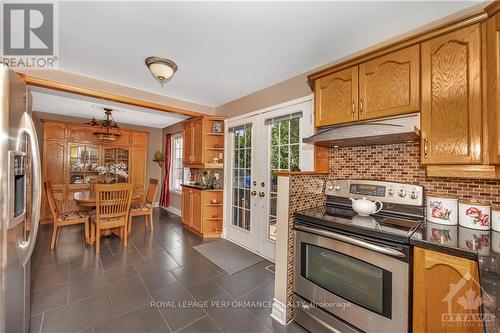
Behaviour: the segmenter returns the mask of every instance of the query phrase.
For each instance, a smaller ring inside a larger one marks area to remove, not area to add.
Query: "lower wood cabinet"
[[[477,262],[421,248],[415,246],[414,254],[413,299],[413,333],[437,332],[474,333],[483,332],[482,323],[454,321],[451,315],[464,314],[480,314],[480,305],[476,304],[481,294],[479,283],[479,275]]]
[[[223,212],[222,195],[222,191],[207,190],[207,191],[184,186],[182,190],[182,197],[181,212],[183,225],[199,233],[205,238],[214,238],[219,237],[222,229],[222,216]]]

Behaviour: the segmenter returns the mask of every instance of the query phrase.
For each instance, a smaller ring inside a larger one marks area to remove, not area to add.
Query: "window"
[[[271,151],[270,176],[270,194],[269,198],[270,202],[268,238],[276,241],[277,189],[277,180],[276,171],[297,171],[299,170],[300,126],[300,119],[297,117],[271,123],[271,138],[270,147]]]
[[[177,133],[172,136],[171,143],[171,165],[170,186],[170,190],[176,192],[182,192],[181,184],[183,183],[184,175],[184,171],[182,159],[183,149],[183,140],[182,133]]]

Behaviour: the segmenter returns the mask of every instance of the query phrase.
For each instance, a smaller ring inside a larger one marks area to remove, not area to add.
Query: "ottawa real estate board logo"
[[[2,28],[3,46],[1,61],[13,68],[38,69],[51,69],[56,68],[58,44],[56,22],[57,24],[57,3],[34,3],[4,2],[1,8],[3,12],[2,16],[3,20]]]
[[[496,316],[492,313],[488,313],[487,308],[495,300],[483,290],[478,282],[474,279],[470,273],[466,273],[455,283],[450,283],[450,287],[448,292],[442,300],[442,302],[447,303],[447,309],[446,313],[442,313],[441,318],[442,326],[458,328],[459,327],[476,327],[491,326],[495,324]]]

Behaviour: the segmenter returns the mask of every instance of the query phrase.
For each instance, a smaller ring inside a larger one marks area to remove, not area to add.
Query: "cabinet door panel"
[[[192,163],[192,124],[187,124],[189,125],[184,126],[183,133],[183,162],[186,166]]]
[[[500,165],[500,105],[499,107],[500,99],[500,13],[487,20],[487,56],[488,96],[488,131],[491,136],[490,143],[490,163]]]
[[[59,139],[65,139],[66,137],[66,126],[65,124],[57,123],[50,123],[48,122],[44,124],[44,136],[45,140],[50,139],[58,140]]]
[[[397,115],[419,111],[419,107],[420,91],[419,87],[420,81],[420,59],[419,44],[384,56],[359,65],[360,107],[359,119],[369,119]]]
[[[355,121],[358,117],[358,66],[340,71],[316,80],[315,85],[315,121],[317,127]]]
[[[203,160],[203,124],[202,120],[198,120],[200,121],[196,121],[193,123],[192,132],[193,130],[192,137],[192,147],[193,163],[196,164],[202,164]]]
[[[479,279],[478,265],[473,261],[444,254],[416,247],[414,247],[414,273],[413,320],[413,332],[430,332],[477,333],[482,332],[482,322],[446,322],[447,316],[452,320],[452,314],[466,314],[477,315],[480,311],[480,302],[477,306],[466,301],[477,301],[476,297],[480,297],[481,293],[478,283]]]
[[[188,188],[184,187],[183,186],[182,195],[181,218],[184,225],[189,225],[190,211],[191,211],[190,204],[190,191]]]
[[[141,187],[144,189],[146,182],[146,164],[147,152],[146,148],[140,147],[133,147],[131,154],[131,162],[130,169],[129,173],[130,181],[134,186],[135,189]]]
[[[99,142],[98,138],[92,133],[96,131],[96,128],[92,128],[84,126],[70,125],[69,129],[70,133],[69,137],[70,141],[79,142],[93,143],[98,144]]]
[[[132,145],[136,146],[140,146],[145,147],[147,146],[148,137],[148,133],[138,132],[132,132]]]
[[[44,168],[43,177],[44,181],[50,181],[54,185],[58,185],[65,184],[65,170],[66,148],[66,143],[57,141],[45,141],[44,148]]]
[[[202,208],[201,191],[197,190],[193,190],[192,195],[192,216],[191,227],[195,230],[199,232],[201,232],[202,213]]]
[[[481,162],[482,113],[481,94],[481,37],[479,24],[456,31],[431,40],[422,44],[422,164],[477,164]]]

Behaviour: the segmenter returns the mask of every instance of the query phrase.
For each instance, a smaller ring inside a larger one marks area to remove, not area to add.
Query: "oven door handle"
[[[294,228],[298,230],[317,235],[322,236],[344,242],[364,248],[370,250],[374,251],[391,256],[403,258],[407,256],[402,252],[391,248],[370,243],[357,238],[355,238],[340,234],[332,232],[309,227],[304,226],[300,225],[295,225]]]

